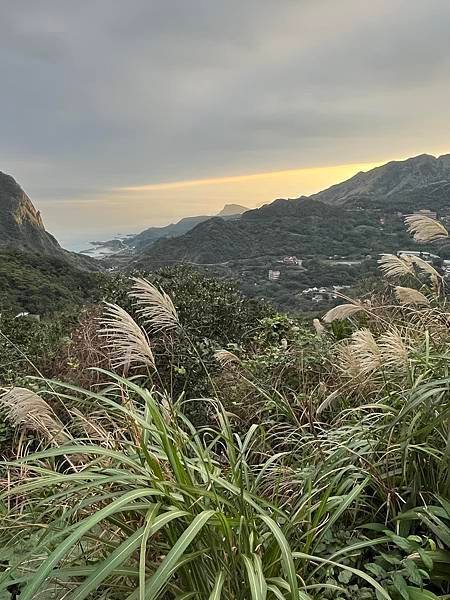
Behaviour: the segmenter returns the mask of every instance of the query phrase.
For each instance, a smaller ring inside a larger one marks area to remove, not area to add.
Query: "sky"
[[[436,155],[450,152],[450,1],[444,0],[376,0],[163,0],[0,0],[0,170],[14,175],[40,210],[48,229],[68,247],[76,238],[139,231],[150,225],[163,225],[188,215],[213,214],[232,201],[252,208],[279,197],[294,197],[315,192],[352,175],[392,159],[404,158],[425,152]]]

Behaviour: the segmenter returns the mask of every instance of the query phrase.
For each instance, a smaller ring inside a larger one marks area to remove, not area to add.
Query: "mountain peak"
[[[239,215],[249,210],[248,208],[241,205],[235,204],[226,204],[222,210],[216,215],[219,216],[226,216]]]

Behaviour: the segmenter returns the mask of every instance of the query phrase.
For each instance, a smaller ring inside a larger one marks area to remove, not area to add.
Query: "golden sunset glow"
[[[369,170],[384,163],[360,163],[323,167],[283,170],[233,176],[166,182],[116,188],[115,192],[150,192],[160,190],[181,189],[189,187],[230,185],[231,184],[255,184],[259,181],[275,181],[280,185],[303,184],[308,186],[321,186],[331,178],[334,182],[345,179],[362,170]]]

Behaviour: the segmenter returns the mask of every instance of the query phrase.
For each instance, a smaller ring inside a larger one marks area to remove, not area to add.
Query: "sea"
[[[121,232],[116,230],[110,230],[82,232],[64,232],[63,234],[55,236],[62,247],[69,251],[78,252],[85,252],[92,256],[93,256],[97,247],[98,246],[92,242],[103,242],[114,239],[124,239],[129,236],[135,235],[141,231],[141,228],[134,231]]]

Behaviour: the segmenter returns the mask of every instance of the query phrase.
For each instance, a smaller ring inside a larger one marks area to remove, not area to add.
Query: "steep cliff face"
[[[65,253],[54,237],[46,231],[39,212],[14,178],[0,171],[0,247],[4,247],[55,256]]]

